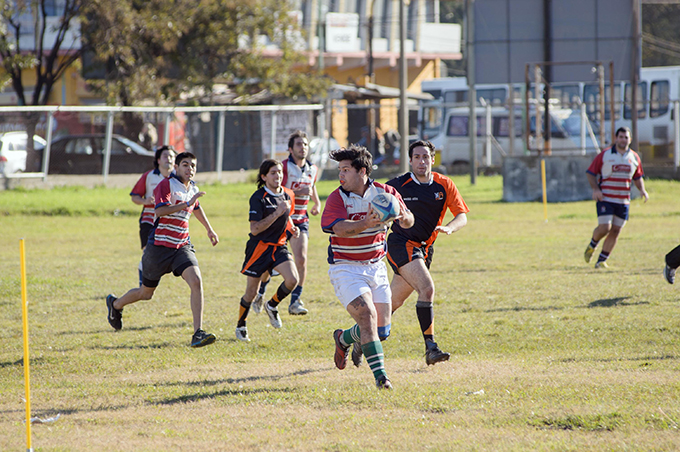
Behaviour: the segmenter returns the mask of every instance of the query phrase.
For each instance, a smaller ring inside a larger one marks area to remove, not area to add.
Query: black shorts
[[[141,248],[143,249],[146,247],[150,233],[154,226],[153,224],[145,223],[140,223],[140,231],[139,231],[141,243]]]
[[[241,272],[245,275],[258,278],[264,273],[271,270],[280,264],[286,261],[292,260],[291,254],[285,245],[276,245],[264,243],[259,241],[249,240],[246,245],[245,253],[245,257]]]
[[[388,262],[395,274],[400,274],[397,269],[416,259],[423,259],[428,270],[429,270],[434,254],[434,245],[429,246],[421,245],[416,242],[411,241],[395,233],[391,233],[388,237],[387,242],[387,246],[388,250],[387,255]]]
[[[142,281],[144,286],[151,287],[157,287],[162,276],[171,272],[177,277],[181,276],[184,270],[192,266],[198,266],[198,262],[195,256],[195,251],[193,245],[189,244],[185,245],[179,249],[175,249],[162,246],[157,246],[152,243],[148,243],[143,254],[142,261],[143,268],[142,273]]]
[[[309,222],[305,222],[298,225],[294,225],[297,226],[300,230],[300,235],[305,234],[309,237]],[[290,230],[286,230],[287,241],[288,240],[292,239],[292,234]]]

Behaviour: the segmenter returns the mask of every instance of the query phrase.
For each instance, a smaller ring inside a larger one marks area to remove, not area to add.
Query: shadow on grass
[[[4,362],[0,362],[0,368],[5,368],[13,366],[23,366],[23,358],[21,358],[13,362],[8,361]],[[35,365],[40,364],[45,362],[44,358],[37,357],[35,358],[30,358],[30,363],[31,365]]]
[[[677,355],[671,355],[667,354],[665,355],[651,356],[629,357],[603,358],[569,358],[561,359],[560,362],[568,363],[573,362],[600,362],[604,363],[611,362],[624,362],[629,361],[634,362],[638,361],[643,362],[653,361],[676,360],[679,358]]]
[[[287,378],[325,372],[331,370],[330,366],[329,368],[317,369],[304,369],[286,374],[274,375],[257,375],[240,378],[228,378],[213,380],[192,381],[190,382],[182,381],[159,383],[153,384],[148,386],[213,386],[223,384],[229,384],[246,383],[260,381],[278,381]]]
[[[486,310],[483,312],[487,313],[508,312],[535,311],[557,311],[567,309],[563,307],[548,306],[544,307],[528,306],[513,306],[515,307],[503,308],[498,308]]]
[[[140,350],[161,349],[176,348],[178,344],[167,342],[162,342],[164,343],[148,344],[135,345],[133,344],[125,344],[109,346],[103,345],[91,346],[90,349],[97,350],[105,350],[109,351],[114,350]]]
[[[53,333],[53,335],[57,336],[76,335],[80,336],[84,334],[114,333],[124,334],[127,331],[136,332],[147,331],[145,330],[164,329],[166,328],[171,329],[182,329],[188,324],[185,322],[178,322],[176,323],[166,323],[154,325],[140,326],[125,326],[123,330],[117,331],[110,327],[103,326],[99,328],[87,331],[81,330],[70,330]]]
[[[237,390],[223,390],[210,393],[195,394],[155,401],[149,401],[149,404],[156,405],[166,405],[181,404],[189,402],[194,402],[206,399],[214,399],[218,397],[231,396],[247,396],[259,394],[286,393],[294,392],[298,389],[291,388],[285,389],[259,388],[261,389]]]
[[[630,303],[624,301],[631,297],[618,297],[614,298],[602,299],[596,300],[587,305],[588,308],[606,307],[625,306],[630,306],[647,305],[651,303],[645,301]]]

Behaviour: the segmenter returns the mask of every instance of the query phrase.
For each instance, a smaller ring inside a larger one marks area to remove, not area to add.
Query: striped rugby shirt
[[[153,194],[156,187],[165,178],[158,168],[144,173],[137,182],[130,193],[131,196],[136,195],[145,198],[149,195]],[[152,202],[151,204],[144,204],[142,212],[139,220],[140,224],[148,224],[153,225],[155,221],[155,206]]]
[[[636,180],[644,176],[640,157],[636,152],[630,149],[621,154],[617,151],[615,145],[603,151],[596,156],[586,172],[600,178],[598,184],[603,194],[603,201],[619,204],[630,204],[630,189],[632,180]]]
[[[328,264],[351,263],[367,264],[379,261],[386,255],[386,236],[387,226],[383,225],[367,229],[357,235],[349,237],[339,237],[333,233],[333,226],[342,220],[362,220],[370,210],[370,202],[376,195],[386,192],[395,196],[399,201],[401,210],[405,212],[407,208],[398,192],[392,187],[369,180],[367,188],[363,196],[347,191],[340,187],[331,193],[326,202],[322,216],[321,224],[323,231],[330,234],[328,253]]]
[[[283,178],[282,185],[294,191],[306,186],[310,187],[310,194],[317,178],[318,168],[306,160],[301,169],[290,156],[282,162],[283,168]],[[310,195],[304,196],[295,195],[294,211],[292,215],[293,224],[298,225],[308,223],[309,219],[307,211],[308,204],[310,199]]]
[[[180,211],[156,219],[155,226],[150,235],[149,241],[157,246],[164,246],[169,248],[178,249],[190,243],[189,230],[189,219],[194,209],[201,209],[198,200],[195,204]],[[174,173],[169,177],[161,181],[156,188],[154,192],[156,203],[155,208],[167,205],[175,205],[188,202],[199,190],[194,181],[190,181],[188,189]]]

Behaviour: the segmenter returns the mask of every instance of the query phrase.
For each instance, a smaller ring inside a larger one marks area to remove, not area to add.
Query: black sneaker
[[[358,342],[353,343],[353,344],[351,356],[352,361],[355,367],[357,367],[361,366],[363,359],[363,352],[361,346],[362,345]]]
[[[385,389],[386,390],[392,390],[393,388],[391,382],[387,376],[380,376],[376,381],[376,387],[381,390]]]
[[[426,341],[426,352],[425,356],[427,365],[433,365],[439,362],[446,361],[450,358],[450,354],[439,349],[436,343],[432,341]]]
[[[674,284],[676,269],[669,267],[671,266],[665,265],[663,273],[666,280],[669,284]]]
[[[336,329],[333,334],[335,345],[335,350],[334,359],[336,367],[341,370],[345,368],[347,363],[347,354],[349,347],[344,345],[340,342],[340,338],[343,333],[343,329]]]
[[[118,299],[114,295],[110,294],[106,297],[106,303],[108,311],[107,318],[110,325],[116,330],[122,329],[122,313],[123,309],[118,310],[114,308],[113,303]]]
[[[216,337],[214,334],[208,333],[201,329],[198,329],[192,337],[191,343],[191,347],[200,347],[208,345],[214,343],[216,339]]]

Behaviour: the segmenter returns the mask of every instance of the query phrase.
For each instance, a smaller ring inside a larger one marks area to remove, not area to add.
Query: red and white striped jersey
[[[137,182],[130,193],[130,195],[137,195],[143,198],[145,198],[152,195],[158,184],[165,178],[157,168],[144,173]],[[155,221],[154,203],[144,204],[142,212],[139,220],[140,224],[146,223],[153,225]]]
[[[331,193],[326,202],[322,216],[321,225],[324,231],[330,234],[328,253],[328,260],[329,264],[348,263],[373,263],[382,259],[386,254],[386,235],[387,227],[383,225],[367,229],[355,236],[347,237],[339,237],[333,233],[333,226],[342,220],[362,220],[370,210],[370,202],[376,195],[386,192],[391,194],[398,198],[402,212],[407,210],[403,200],[395,188],[369,180],[369,184],[363,196],[345,190],[340,187]]]
[[[630,204],[630,189],[632,180],[636,180],[644,176],[640,157],[635,151],[628,149],[625,153],[620,154],[613,145],[612,147],[603,151],[597,155],[586,172],[600,178],[598,183],[603,195],[603,201],[620,204]]]
[[[283,168],[283,180],[282,185],[294,191],[306,186],[310,187],[310,194],[312,188],[316,183],[318,168],[306,159],[303,167],[299,167],[290,156],[282,162]],[[291,217],[295,225],[307,223],[309,219],[307,211],[307,207],[311,196],[303,196],[295,195],[294,213]]]
[[[201,209],[198,200],[194,205],[169,215],[158,217],[149,238],[150,242],[157,246],[164,246],[169,248],[178,249],[186,244],[190,243],[189,232],[189,219],[194,209]],[[199,190],[192,180],[188,188],[180,181],[174,173],[168,178],[163,180],[159,183],[154,192],[154,196],[156,201],[156,208],[167,205],[175,205],[188,202]]]

